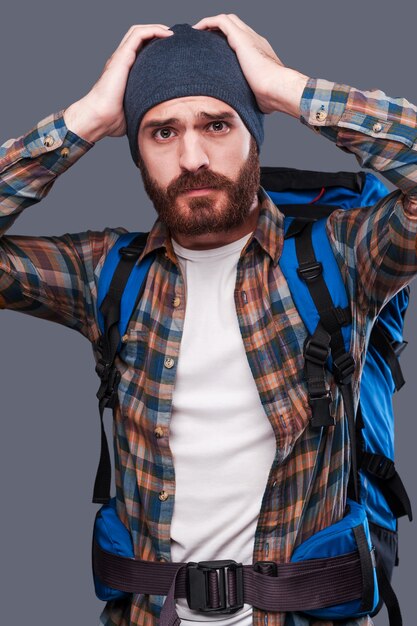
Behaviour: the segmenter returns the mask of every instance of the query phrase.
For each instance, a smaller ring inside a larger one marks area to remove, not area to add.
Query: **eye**
[[[171,138],[172,129],[168,127],[164,127],[156,130],[152,133],[152,137],[162,141],[167,140]],[[224,121],[218,120],[219,121],[214,121],[208,124],[206,128],[214,127],[214,134],[219,134],[230,129],[230,125]],[[160,135],[157,134],[160,133]]]
[[[208,125],[211,126],[217,126],[217,128],[216,132],[219,132],[218,126],[226,127],[226,129],[230,128],[229,124],[225,123],[227,122],[222,121],[218,120],[220,121],[215,121]],[[220,130],[223,130],[223,128],[220,128]]]
[[[165,134],[166,133],[170,133],[172,132],[170,128],[166,127],[168,128],[162,128],[155,131],[152,134],[153,137],[156,137],[162,139],[167,139],[170,137],[166,135]],[[164,133],[164,135],[157,137],[157,133]]]

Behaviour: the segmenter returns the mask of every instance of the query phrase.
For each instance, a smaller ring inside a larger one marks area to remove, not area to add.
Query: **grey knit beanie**
[[[169,38],[154,38],[145,44],[139,52],[129,74],[125,91],[123,104],[127,128],[126,132],[133,161],[138,166],[138,132],[141,120],[149,109],[166,100],[193,95],[204,95],[214,97],[227,103],[238,113],[257,143],[259,152],[264,138],[264,131],[263,127],[264,115],[259,108],[254,95],[240,67],[236,54],[229,45],[224,34],[218,31],[207,31],[195,29],[189,24],[177,24],[170,28],[175,33]]]

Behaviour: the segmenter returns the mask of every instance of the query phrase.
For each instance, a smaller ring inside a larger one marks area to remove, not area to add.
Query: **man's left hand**
[[[299,107],[302,93],[308,77],[290,68],[285,67],[266,39],[257,33],[245,23],[236,14],[221,14],[216,16],[203,18],[192,27],[203,30],[220,30],[227,38],[228,43],[235,53],[246,79],[254,94],[260,109],[263,113],[271,113],[275,111],[281,111],[299,118]]]

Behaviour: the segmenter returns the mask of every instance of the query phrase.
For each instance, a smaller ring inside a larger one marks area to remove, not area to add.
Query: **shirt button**
[[[181,303],[181,299],[177,296],[173,298],[172,303],[173,307],[178,308]]]
[[[164,433],[164,431],[162,427],[159,426],[154,429],[154,435],[158,438],[159,438],[163,437]]]
[[[159,499],[162,501],[166,501],[168,499],[169,495],[166,491],[161,491],[159,494]]]
[[[52,136],[50,135],[45,136],[45,137],[43,142],[45,147],[50,147],[54,144],[54,140]]]
[[[373,126],[373,132],[377,133],[381,132],[382,128],[382,125],[379,123],[375,123]]]
[[[317,111],[316,114],[316,120],[319,121],[323,121],[325,120],[327,116],[327,112],[326,111],[321,109],[322,110]]]
[[[166,357],[164,361],[164,366],[169,369],[170,369],[174,366],[175,362],[173,358],[169,357]]]
[[[68,147],[64,147],[61,151],[61,156],[65,158],[68,157],[69,153],[69,149]]]

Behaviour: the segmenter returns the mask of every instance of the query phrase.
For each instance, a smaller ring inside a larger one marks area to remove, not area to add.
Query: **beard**
[[[138,166],[140,170],[145,190],[153,204],[160,219],[172,233],[177,233],[185,235],[197,235],[227,231],[240,226],[246,221],[250,214],[252,206],[260,185],[260,166],[257,145],[253,137],[251,137],[249,155],[241,167],[236,180],[231,179],[221,174],[205,169],[194,174],[188,171],[183,172],[178,178],[169,184],[166,190],[158,185],[157,181],[151,178],[140,153],[138,159]],[[210,187],[217,190],[201,196],[177,197],[185,191],[202,187]]]

